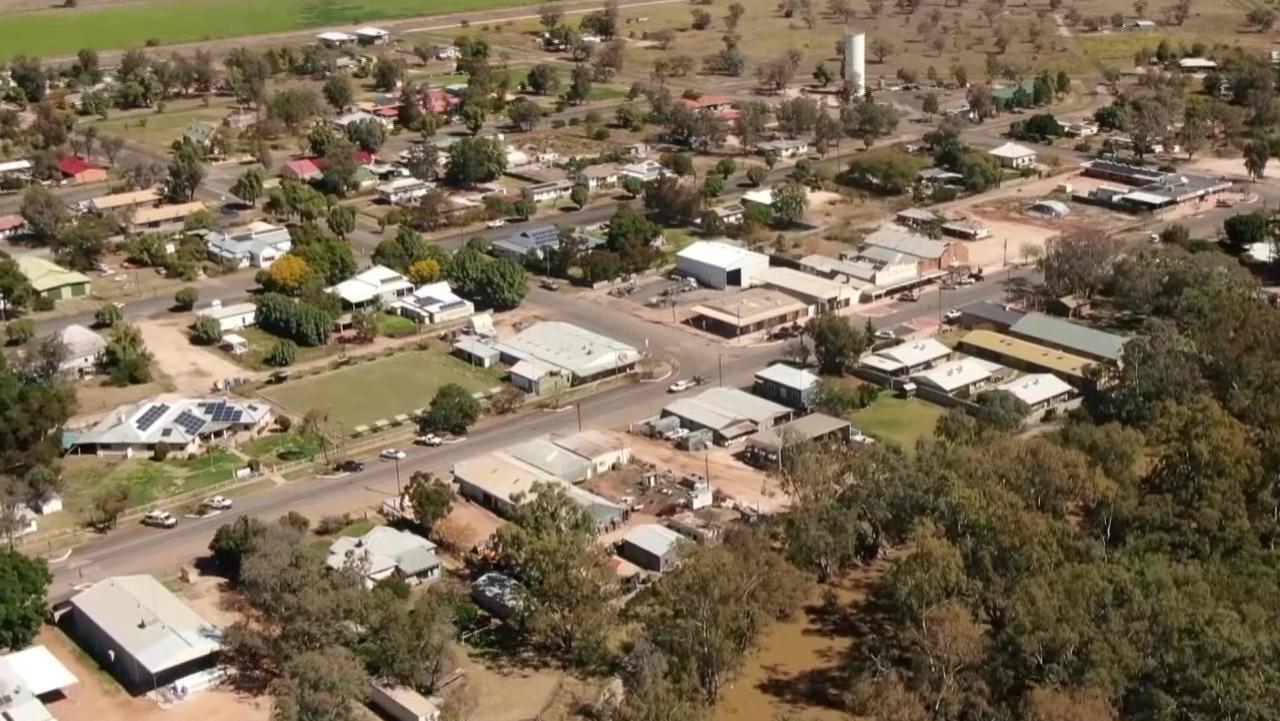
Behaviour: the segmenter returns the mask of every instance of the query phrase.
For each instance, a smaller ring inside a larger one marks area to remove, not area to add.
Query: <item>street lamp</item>
[[[400,468],[399,465],[399,458],[397,454],[394,459],[395,465],[397,492],[396,496],[398,504],[402,498]]]

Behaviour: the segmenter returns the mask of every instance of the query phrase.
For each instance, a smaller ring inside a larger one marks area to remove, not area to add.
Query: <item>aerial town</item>
[[[348,0],[0,0],[0,721],[1278,721],[1280,677],[1280,179],[1280,9],[1269,2],[1006,0]]]

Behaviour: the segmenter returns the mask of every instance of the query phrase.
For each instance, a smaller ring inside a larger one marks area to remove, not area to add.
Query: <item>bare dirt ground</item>
[[[203,721],[266,721],[270,715],[270,704],[266,698],[253,699],[225,690],[208,690],[196,694],[176,708],[165,710],[145,698],[129,696],[66,636],[57,628],[47,627],[41,631],[38,641],[43,644],[74,674],[80,683],[67,690],[67,697],[49,704],[49,710],[59,721],[171,721],[175,718],[196,719]]]
[[[506,663],[499,659],[482,660],[469,653],[462,655],[459,665],[467,680],[469,691],[478,702],[474,710],[468,717],[474,721],[522,721],[539,717],[544,708],[552,703],[565,675],[559,670]]]
[[[89,421],[121,405],[136,402],[173,389],[164,378],[151,383],[122,387],[106,385],[103,378],[94,377],[77,384],[77,415],[72,420],[77,423]]]
[[[251,373],[216,353],[192,346],[187,337],[185,326],[190,320],[189,316],[184,315],[172,318],[152,319],[143,320],[138,324],[145,343],[154,358],[155,366],[171,380],[175,391],[180,393],[201,394],[210,392],[215,381],[236,377],[247,377]]]
[[[681,451],[667,442],[633,435],[630,440],[636,458],[652,463],[661,468],[668,468],[678,474],[706,474],[709,470],[711,488],[746,506],[764,513],[774,513],[787,509],[790,500],[781,489],[777,481],[759,470],[751,467],[732,457],[736,449],[714,448],[705,454]]]

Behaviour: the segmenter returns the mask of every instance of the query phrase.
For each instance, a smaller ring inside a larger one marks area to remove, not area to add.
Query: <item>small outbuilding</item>
[[[1036,151],[1017,143],[1009,142],[991,150],[989,154],[996,158],[1002,167],[1014,169],[1021,169],[1031,167],[1036,162],[1037,156]]]
[[[769,256],[723,241],[695,241],[678,253],[676,269],[677,274],[694,278],[704,286],[717,289],[724,289],[730,286],[749,287],[757,274],[769,267]]]
[[[55,301],[86,296],[89,292],[90,279],[82,273],[64,268],[51,261],[38,257],[28,255],[18,257],[16,261],[20,271],[26,277],[37,294]]]
[[[678,561],[678,546],[684,540],[681,535],[663,526],[656,524],[644,524],[634,528],[625,535],[618,549],[620,556],[643,569],[654,572],[662,573],[672,569]]]
[[[754,379],[754,392],[758,395],[793,408],[803,409],[812,407],[816,402],[820,378],[808,370],[781,363],[777,363],[757,372]]]

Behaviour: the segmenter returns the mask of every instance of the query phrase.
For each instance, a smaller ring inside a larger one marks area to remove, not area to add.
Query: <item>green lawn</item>
[[[68,510],[75,516],[83,518],[92,507],[94,499],[105,489],[122,484],[130,489],[129,506],[136,507],[175,495],[232,480],[234,471],[244,464],[236,457],[223,449],[213,449],[209,453],[190,459],[171,459],[161,462],[139,457],[131,459],[117,458],[69,457],[65,463],[63,496]]]
[[[43,56],[70,55],[85,47],[101,50],[142,46],[146,43],[168,44],[368,22],[381,19],[457,12],[526,4],[526,0],[434,0],[427,4],[416,0],[222,0],[171,0],[164,2],[120,3],[101,6],[5,13],[0,29],[0,60],[20,54]]]
[[[379,335],[392,338],[399,338],[414,334],[417,329],[416,324],[408,318],[398,315],[383,313],[378,315],[377,330]]]
[[[356,537],[365,535],[377,525],[375,521],[367,519],[352,520],[352,522],[339,531],[338,536],[345,537]]]
[[[890,441],[898,443],[908,450],[913,449],[917,440],[923,437],[932,437],[937,420],[947,411],[943,407],[918,399],[904,399],[884,392],[869,406],[852,414],[849,419],[854,426],[868,435],[880,441]]]
[[[598,84],[593,86],[588,96],[588,101],[598,101],[611,100],[626,97],[629,89],[618,86]]]
[[[166,150],[174,140],[178,139],[192,122],[199,121],[218,125],[227,113],[230,103],[217,101],[206,108],[200,100],[181,100],[169,102],[164,113],[147,112],[143,113],[133,112],[110,117],[105,120],[96,120],[91,123],[98,131],[101,136],[120,136],[159,149]]]
[[[275,461],[289,461],[314,457],[322,453],[322,447],[318,436],[294,431],[289,433],[275,433],[252,440],[241,447],[242,452],[253,457]]]
[[[428,406],[437,389],[448,383],[456,383],[471,391],[483,391],[500,384],[501,376],[496,370],[476,368],[441,351],[409,351],[264,389],[263,395],[300,415],[313,408],[328,408],[338,422],[348,429],[411,412]]]
[[[249,342],[249,350],[238,357],[221,351],[234,361],[252,370],[265,370],[271,368],[264,360],[279,339],[278,337],[257,327],[250,327],[234,331]],[[299,345],[294,365],[302,364],[337,354],[340,348],[337,344],[330,343],[326,345],[310,347]]]

